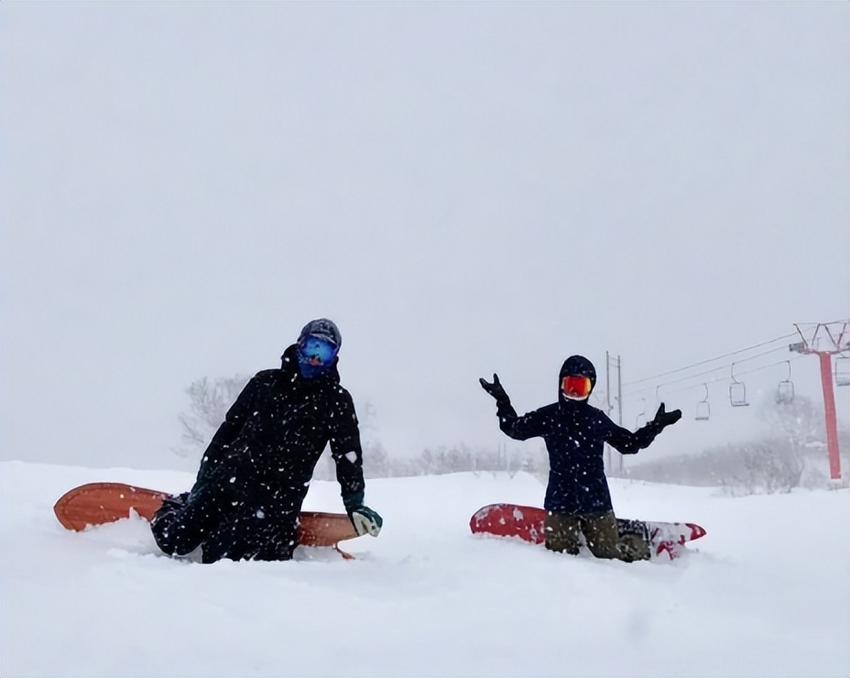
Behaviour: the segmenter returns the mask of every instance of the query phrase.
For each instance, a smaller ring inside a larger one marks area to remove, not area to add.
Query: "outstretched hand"
[[[482,388],[498,402],[509,401],[509,397],[502,386],[499,380],[498,375],[494,373],[492,383],[488,382],[483,378],[478,379],[482,387]]]
[[[664,428],[677,422],[682,416],[682,412],[678,409],[668,412],[666,412],[664,403],[662,401],[653,421],[663,429]]]

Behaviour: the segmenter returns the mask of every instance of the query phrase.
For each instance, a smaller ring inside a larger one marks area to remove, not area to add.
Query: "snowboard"
[[[504,537],[516,537],[533,544],[543,544],[545,540],[544,525],[546,510],[542,508],[502,503],[485,506],[475,512],[470,520],[470,529],[475,534],[486,534]],[[700,538],[706,534],[706,530],[695,523],[678,523],[632,520],[617,518],[618,528],[621,536],[629,534],[637,534],[649,539],[652,557],[674,559],[680,555],[685,543]]]
[[[101,482],[82,485],[72,489],[59,498],[54,507],[55,514],[61,524],[69,530],[81,531],[89,527],[113,522],[130,517],[134,512],[149,522],[169,494],[164,492],[120,483]],[[346,514],[318,512],[301,512],[299,524],[299,545],[314,547],[332,546],[347,558],[354,558],[338,548],[338,542],[359,537]]]

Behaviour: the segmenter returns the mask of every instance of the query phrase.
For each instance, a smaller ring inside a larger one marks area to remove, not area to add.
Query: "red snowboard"
[[[149,522],[169,493],[118,483],[91,483],[74,488],[63,495],[55,504],[54,511],[60,523],[69,530],[82,531],[88,526],[105,524],[129,517],[134,512]],[[306,546],[337,546],[338,542],[359,537],[347,515],[321,512],[301,512],[300,517],[299,544]]]
[[[546,511],[541,508],[502,503],[489,505],[481,508],[470,519],[470,528],[473,533],[509,537],[517,537],[533,544],[543,544],[545,537],[543,528]],[[706,534],[705,528],[693,523],[677,523],[642,521],[618,519],[618,525],[621,534],[643,532],[649,536],[653,554],[658,557],[666,555],[671,559],[676,558],[685,542],[700,538]]]

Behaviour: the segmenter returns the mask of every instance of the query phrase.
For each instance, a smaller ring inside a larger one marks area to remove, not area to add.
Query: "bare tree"
[[[795,448],[803,449],[814,442],[822,441],[824,434],[824,418],[822,408],[818,407],[810,398],[799,394],[790,402],[777,402],[773,396],[768,395],[762,401],[757,411],[759,418],[770,426],[771,430],[775,432],[782,432]]]
[[[193,452],[203,451],[224,419],[227,411],[249,381],[249,377],[245,375],[234,375],[211,380],[206,377],[194,381],[186,390],[189,401],[188,411],[179,413],[178,418],[182,426],[181,437],[183,447],[175,451],[181,456],[187,456]]]
[[[485,447],[472,447],[463,443],[424,450],[417,456],[399,458],[391,455],[378,438],[377,413],[372,401],[364,400],[356,406],[362,436],[364,467],[364,475],[369,478],[488,471],[495,473],[507,473],[512,477],[522,470],[543,477],[548,471],[548,457],[544,448],[509,451],[504,445]],[[206,377],[196,380],[186,390],[189,408],[178,415],[182,428],[181,435],[182,447],[174,452],[183,457],[202,453],[224,419],[226,413],[249,380],[248,375],[238,375],[212,379]],[[318,480],[333,480],[336,476],[336,467],[329,450],[325,450],[315,468],[314,478]]]

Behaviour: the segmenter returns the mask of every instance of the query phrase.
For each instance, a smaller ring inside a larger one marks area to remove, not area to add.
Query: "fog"
[[[520,412],[554,401],[559,364],[573,352],[593,359],[604,386],[605,351],[622,356],[624,381],[640,379],[794,332],[792,322],[846,319],[850,310],[848,112],[848,4],[808,3],[505,3],[315,4],[3,3],[0,7],[0,352],[0,459],[143,467],[174,467],[186,387],[196,378],[250,374],[279,364],[279,356],[309,318],[329,316],[342,328],[341,378],[358,403],[373,402],[377,434],[391,454],[405,455],[444,443],[500,444],[494,404],[476,381],[497,371]],[[704,396],[699,377],[693,389],[664,395],[669,407],[685,407],[686,417],[645,455],[671,454],[748,436],[760,428],[756,407],[730,409],[726,382],[711,384],[712,421],[693,422],[693,405]],[[791,364],[798,393],[821,399],[816,358],[804,357]],[[782,365],[753,374],[746,380],[754,398],[775,388],[787,369]],[[632,426],[644,398],[655,409],[654,381],[648,393],[626,393],[624,424]],[[795,357],[780,350],[748,368]],[[846,418],[848,397],[842,389],[838,408]]]

